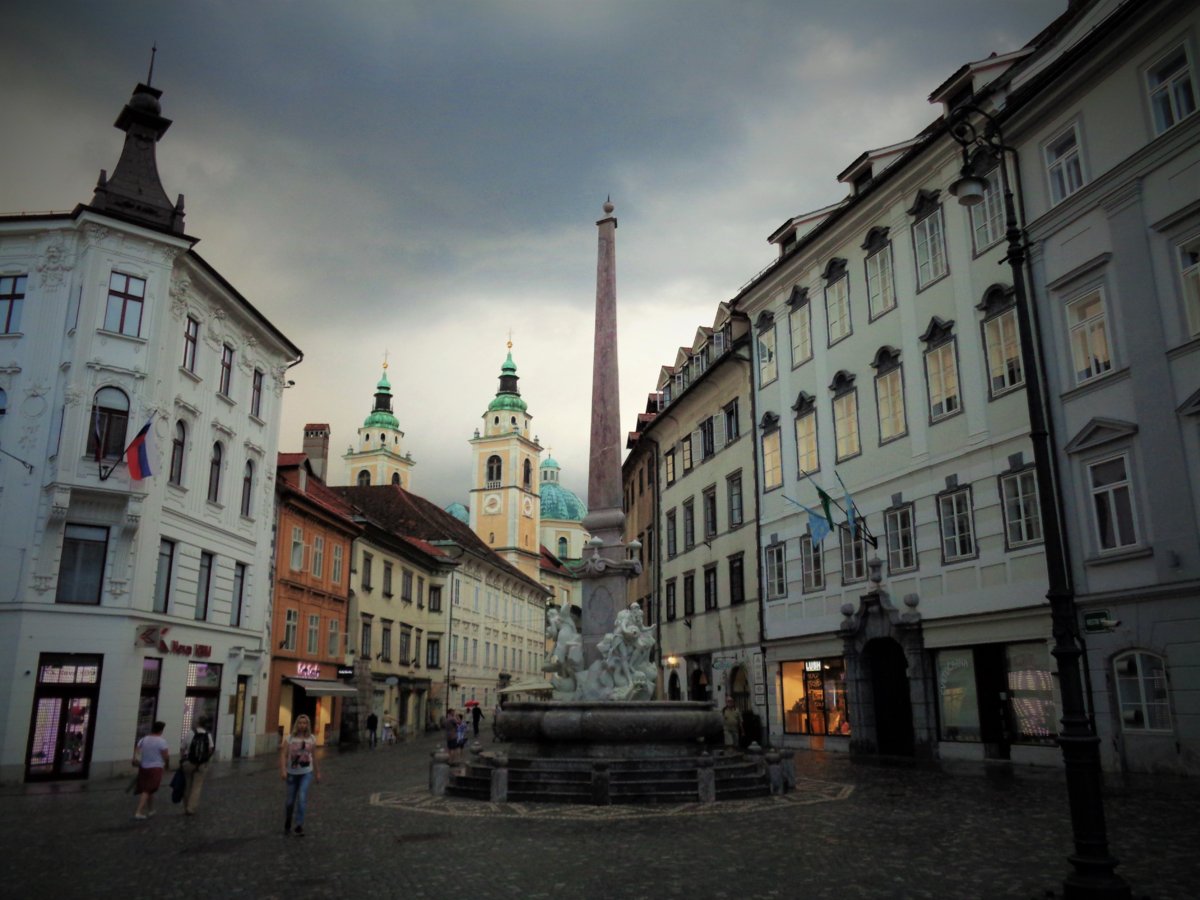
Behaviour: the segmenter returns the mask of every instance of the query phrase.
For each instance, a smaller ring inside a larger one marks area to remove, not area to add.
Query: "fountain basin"
[[[705,749],[712,750],[721,746],[723,738],[722,717],[710,703],[691,701],[551,701],[509,702],[497,715],[497,725],[505,740],[510,742],[509,755],[513,757],[641,759],[694,756]]]

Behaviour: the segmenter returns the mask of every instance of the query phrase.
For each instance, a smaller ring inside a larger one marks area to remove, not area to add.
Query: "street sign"
[[[1084,633],[1105,633],[1113,631],[1117,624],[1119,623],[1111,619],[1107,610],[1096,610],[1083,613]]]

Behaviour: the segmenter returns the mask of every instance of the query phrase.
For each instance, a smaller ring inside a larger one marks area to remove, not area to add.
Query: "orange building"
[[[318,479],[304,453],[279,453],[277,464],[276,493],[277,517],[275,575],[270,640],[272,654],[266,715],[268,731],[289,732],[296,716],[308,713],[319,743],[338,742],[343,704],[357,698],[357,690],[350,681],[342,679],[338,670],[344,666],[350,586],[351,544],[362,528],[353,520],[354,508]]]

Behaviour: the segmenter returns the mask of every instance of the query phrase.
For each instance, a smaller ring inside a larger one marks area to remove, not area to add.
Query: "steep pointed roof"
[[[385,362],[383,371],[377,384],[374,405],[372,411],[364,420],[363,427],[368,428],[382,427],[392,429],[399,429],[399,422],[393,411],[391,386],[387,376],[387,366]]]
[[[527,405],[520,395],[517,385],[519,378],[510,348],[501,370],[499,389],[495,397],[488,406],[488,411],[505,410],[516,410],[522,412],[527,411]]]

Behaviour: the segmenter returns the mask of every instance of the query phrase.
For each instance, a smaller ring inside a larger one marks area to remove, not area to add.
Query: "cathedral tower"
[[[493,549],[531,578],[539,579],[540,549],[539,535],[540,505],[538,486],[538,467],[541,448],[530,432],[531,417],[517,387],[518,377],[509,342],[509,353],[501,369],[498,392],[483,416],[483,427],[471,440],[473,455],[473,486],[470,493],[469,519],[472,529]]]
[[[385,360],[382,374],[376,389],[373,409],[358,430],[358,447],[348,449],[344,457],[347,484],[363,486],[395,484],[411,491],[412,468],[416,465],[410,454],[403,451],[402,442],[404,435],[393,412],[391,387],[387,377],[387,364]]]

